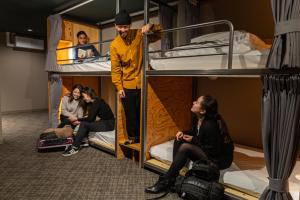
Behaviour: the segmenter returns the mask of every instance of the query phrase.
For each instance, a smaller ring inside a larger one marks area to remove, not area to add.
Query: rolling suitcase
[[[49,150],[56,150],[65,149],[73,143],[73,138],[72,136],[66,137],[59,137],[54,133],[56,132],[46,132],[41,134],[37,142],[37,147],[38,151]]]

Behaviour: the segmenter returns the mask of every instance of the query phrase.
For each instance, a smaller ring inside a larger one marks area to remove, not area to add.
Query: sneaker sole
[[[74,152],[76,153],[70,154],[62,154],[62,156],[66,157],[74,155],[78,153],[78,151]]]

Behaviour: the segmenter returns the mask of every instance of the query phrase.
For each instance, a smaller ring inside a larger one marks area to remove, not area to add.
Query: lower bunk
[[[115,154],[115,130],[111,131],[103,132],[90,132],[89,135],[88,140],[90,145],[94,147],[98,148],[112,154]]]
[[[227,169],[221,171],[220,182],[224,184],[226,193],[243,199],[258,199],[264,190],[267,186],[269,181],[264,159],[264,155],[262,150],[241,145],[235,145],[234,156],[234,160],[231,166]],[[144,166],[151,169],[162,173],[168,170],[172,161],[173,141],[175,140],[170,140],[166,142],[158,145],[156,145],[151,147],[149,152],[150,156],[150,159],[146,160]],[[299,193],[300,181],[298,180],[300,171],[300,160],[298,160],[293,172],[289,180],[289,191],[294,199],[299,199]],[[181,171],[181,175],[185,173],[191,165],[191,162]]]

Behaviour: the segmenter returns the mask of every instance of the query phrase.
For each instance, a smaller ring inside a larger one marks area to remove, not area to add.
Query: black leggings
[[[88,136],[88,133],[91,131],[97,132],[106,131],[110,131],[114,130],[115,126],[115,120],[101,120],[97,122],[88,122],[82,121],[79,126],[79,129],[74,139],[73,146],[78,147],[80,147],[80,145],[84,137]]]
[[[175,178],[179,175],[179,171],[183,168],[187,161],[189,159],[193,161],[201,160],[205,160],[209,159],[204,151],[198,146],[193,144],[181,141],[177,141],[175,138],[174,142],[173,153],[173,161],[168,171],[165,175],[165,177],[169,179],[174,178]],[[228,168],[231,164],[233,160],[233,145],[229,144],[228,144],[226,148],[224,148],[224,150],[219,158],[214,159],[210,159],[210,160],[218,166],[220,170]]]
[[[205,153],[199,146],[189,143],[181,141],[179,141],[175,139],[174,141],[173,154],[173,161],[170,167],[170,168],[165,175],[165,177],[169,179],[177,177],[179,175],[179,171],[183,168],[189,158],[193,161],[205,159],[209,159]]]

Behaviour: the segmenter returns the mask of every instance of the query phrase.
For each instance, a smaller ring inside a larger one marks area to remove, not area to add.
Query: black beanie
[[[131,23],[131,18],[127,12],[126,10],[121,10],[115,17],[115,24],[118,25],[130,25]]]

